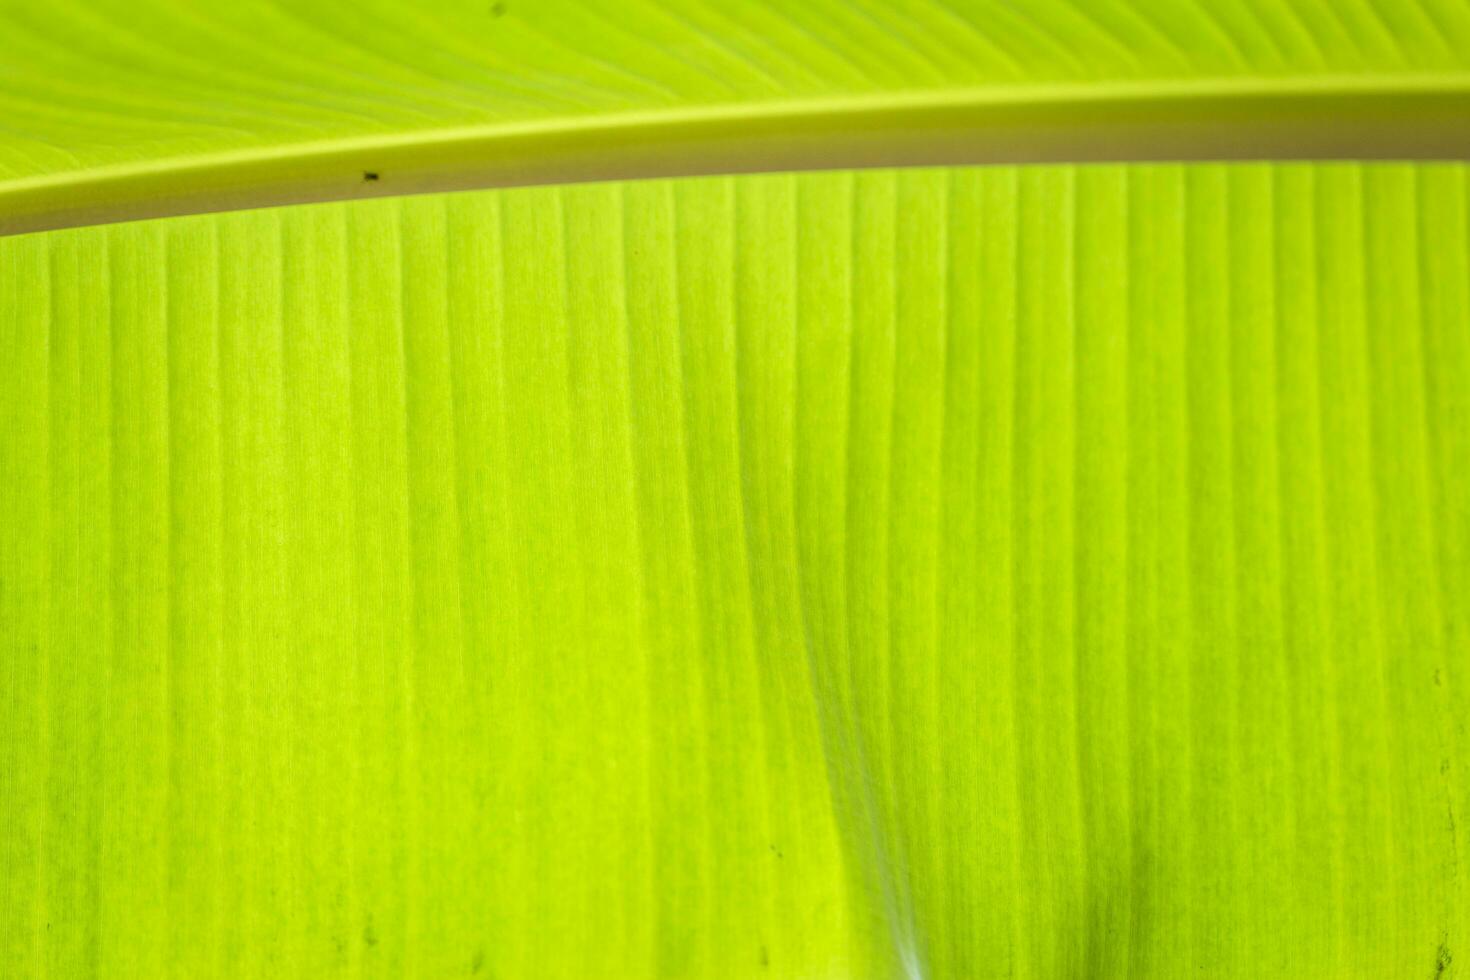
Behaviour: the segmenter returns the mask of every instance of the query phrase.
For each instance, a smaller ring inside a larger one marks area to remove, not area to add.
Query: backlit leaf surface
[[[1465,167],[1324,165],[920,170],[647,182],[473,193],[162,220],[0,239],[0,964],[13,976],[1450,976],[1466,939],[1470,628],[1470,271]]]

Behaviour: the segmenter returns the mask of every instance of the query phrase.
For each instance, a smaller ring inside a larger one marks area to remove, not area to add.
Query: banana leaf
[[[993,0],[382,3],[0,2],[0,467],[0,977],[1454,977],[1470,956],[1470,467],[1470,166],[1470,4],[1452,0],[1181,3]]]

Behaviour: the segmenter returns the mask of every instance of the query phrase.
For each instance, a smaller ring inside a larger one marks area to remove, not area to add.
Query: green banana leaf
[[[1003,0],[384,3],[0,1],[0,347],[0,977],[1454,977],[1470,956],[1470,309],[1470,144],[1470,5],[1460,0]]]

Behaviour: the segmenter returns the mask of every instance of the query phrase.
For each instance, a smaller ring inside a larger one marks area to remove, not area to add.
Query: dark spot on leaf
[[[506,12],[506,5],[502,2],[493,2],[489,8],[489,12],[492,17],[498,18],[503,16]]]
[[[484,949],[478,949],[473,956],[471,963],[471,974],[479,974],[483,968],[485,963],[485,953]]]
[[[1435,976],[1436,980],[1444,975],[1453,961],[1453,957],[1448,945],[1447,936],[1439,945],[1436,954]]]
[[[770,965],[769,949],[763,945],[760,948],[760,966],[764,969],[768,969]]]
[[[366,182],[376,182],[379,178],[378,172],[368,171],[363,172],[363,180]]]
[[[365,924],[362,935],[363,943],[369,948],[375,947],[379,941],[375,931],[373,922],[370,916]]]

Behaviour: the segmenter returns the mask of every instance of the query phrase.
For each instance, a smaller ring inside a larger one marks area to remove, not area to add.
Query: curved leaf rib
[[[0,93],[0,234],[208,211],[445,190],[643,177],[901,165],[1159,159],[1461,159],[1470,154],[1470,5],[1403,2],[1391,17],[1347,17],[1329,0],[1220,12],[1207,5],[1096,4],[1082,0],[1038,0],[1019,8],[1002,0],[924,0],[885,10],[834,0],[720,5],[694,0],[606,5],[595,0],[443,5],[409,11],[385,2],[244,3],[217,10],[159,0],[122,6],[101,0],[61,0],[42,11],[22,2],[0,3],[0,34],[9,42]]]

